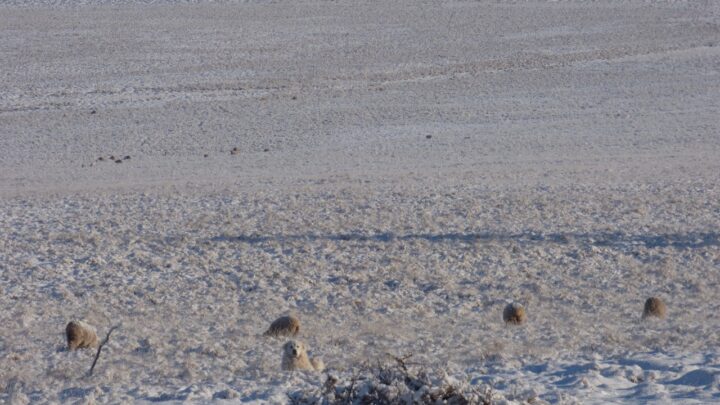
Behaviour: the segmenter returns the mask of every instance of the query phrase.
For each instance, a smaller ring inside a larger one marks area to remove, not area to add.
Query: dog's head
[[[293,340],[287,342],[284,346],[284,351],[287,356],[293,358],[298,358],[302,356],[305,352],[305,348],[304,343]]]

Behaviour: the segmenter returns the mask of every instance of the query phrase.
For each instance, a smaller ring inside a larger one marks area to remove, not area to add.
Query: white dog
[[[290,340],[283,347],[282,369],[288,371],[299,370],[322,371],[324,370],[324,364],[322,360],[317,358],[309,359],[307,353],[305,344],[299,341]]]

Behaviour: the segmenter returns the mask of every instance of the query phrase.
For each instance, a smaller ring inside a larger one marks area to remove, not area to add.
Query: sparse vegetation
[[[503,320],[508,324],[513,324],[518,325],[524,323],[527,319],[527,315],[524,307],[517,303],[512,303],[507,305],[504,309],[503,314]]]
[[[98,343],[98,337],[94,327],[82,321],[70,321],[65,328],[67,344],[68,350],[72,350],[95,347]]]
[[[645,304],[642,317],[645,319],[650,317],[654,317],[664,319],[666,316],[667,308],[663,300],[657,297],[651,297],[646,300]]]
[[[290,315],[286,316],[282,316],[277,319],[271,323],[270,327],[264,332],[264,336],[270,336],[274,337],[279,336],[295,336],[299,333],[301,325],[300,321],[297,317]]]
[[[401,357],[387,354],[387,361],[372,365],[366,364],[361,367],[347,381],[341,381],[335,376],[329,374],[323,387],[315,390],[293,392],[289,394],[290,403],[299,405],[320,404],[474,404],[488,405],[494,403],[494,391],[488,385],[473,385],[449,377],[443,372],[439,372],[440,376],[434,375],[421,365],[410,362],[411,354]]]

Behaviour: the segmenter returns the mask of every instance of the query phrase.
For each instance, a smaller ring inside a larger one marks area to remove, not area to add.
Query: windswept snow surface
[[[720,6],[715,1],[498,2],[470,1],[93,1],[9,0],[0,2],[0,401],[10,403],[217,400],[284,403],[292,392],[320,390],[327,374],[280,372],[283,339],[262,337],[271,320],[290,312],[304,323],[299,337],[345,385],[365,363],[411,353],[418,366],[474,386],[492,386],[497,402],[604,403],[615,402],[720,403]],[[102,336],[118,324],[91,377],[85,376],[95,351],[66,352],[63,333],[66,322],[85,318]],[[640,321],[644,300],[652,295],[662,298],[669,308],[666,320]],[[529,322],[512,328],[502,323],[502,309],[513,300],[526,306]]]

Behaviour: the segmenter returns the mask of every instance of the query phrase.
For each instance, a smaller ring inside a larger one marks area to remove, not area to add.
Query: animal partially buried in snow
[[[90,348],[98,345],[98,339],[96,331],[94,327],[82,321],[70,321],[66,327],[66,334],[68,350],[73,350],[83,348]]]
[[[295,336],[299,333],[300,329],[300,323],[299,319],[291,315],[286,315],[288,316],[283,316],[275,320],[264,334],[266,336]]]
[[[512,303],[507,305],[504,309],[503,314],[503,320],[508,324],[514,324],[518,325],[524,323],[527,319],[526,311],[522,305],[516,303]]]
[[[656,297],[651,297],[646,300],[644,307],[642,318],[645,319],[650,317],[665,318],[667,312],[667,308],[664,302],[660,298]]]
[[[281,366],[282,370],[291,371],[300,370],[319,371],[323,371],[325,367],[323,362],[321,359],[315,358],[310,359],[307,354],[307,349],[304,343],[299,341],[291,340],[286,343],[283,347],[283,354]]]

